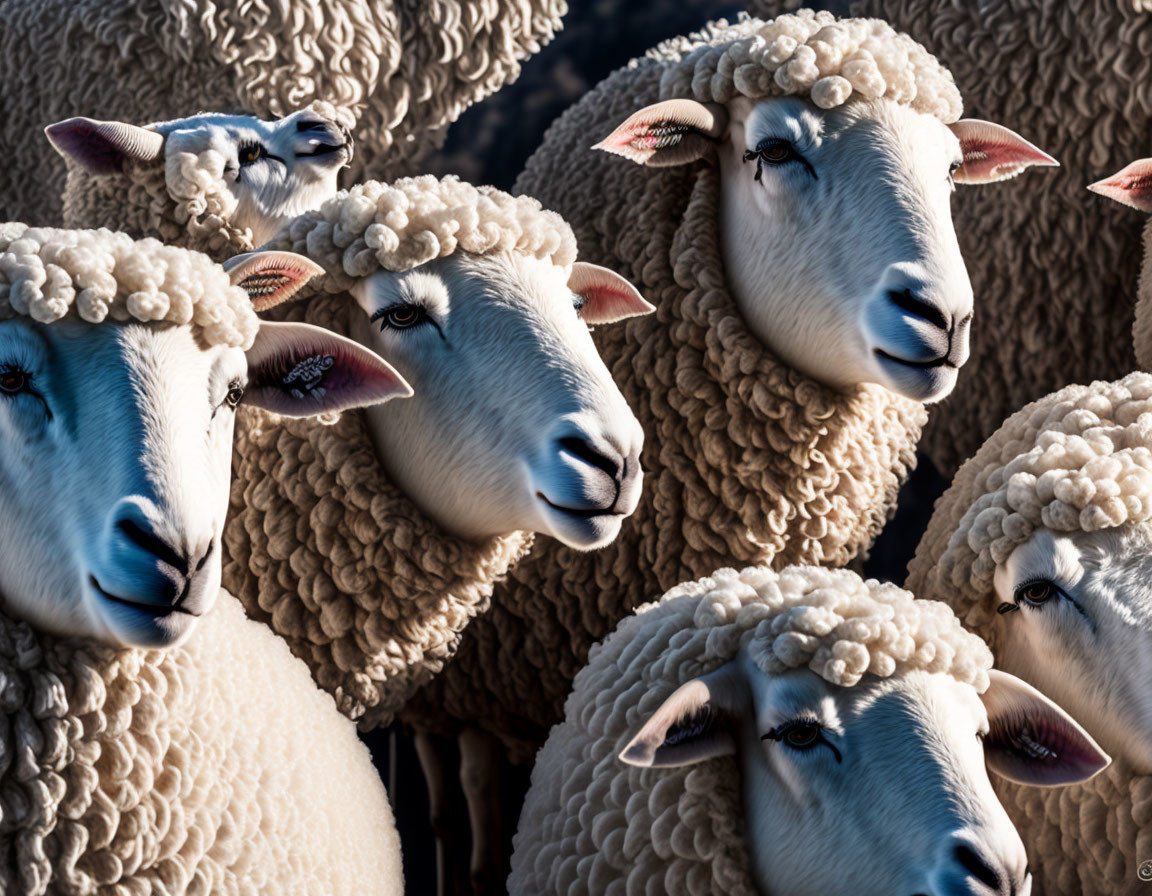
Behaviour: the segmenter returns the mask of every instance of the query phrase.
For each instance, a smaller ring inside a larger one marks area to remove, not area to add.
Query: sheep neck
[[[453,654],[466,624],[487,607],[494,583],[530,548],[531,535],[520,531],[474,543],[448,533],[426,515],[391,481],[378,460],[363,411],[346,412],[334,423],[280,418],[262,411],[244,410],[238,416],[233,465],[235,479],[230,516],[225,529],[225,586],[240,599],[250,617],[268,624],[310,668],[318,684],[333,695],[341,711],[367,729],[388,723],[413,690],[428,681]],[[293,304],[286,315],[348,334],[355,302],[344,294]]]

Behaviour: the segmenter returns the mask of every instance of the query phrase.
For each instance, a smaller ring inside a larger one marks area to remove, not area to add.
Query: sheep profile
[[[590,646],[651,595],[725,565],[807,563],[840,566],[863,554],[886,521],[911,466],[927,403],[947,394],[966,355],[973,297],[948,214],[952,183],[986,182],[1052,160],[1010,132],[991,123],[959,120],[961,100],[948,72],[924,49],[878,20],[847,20],[809,12],[768,21],[716,22],[699,35],[671,40],[610,77],[557,121],[516,185],[571,221],[583,256],[627,275],[658,308],[656,314],[596,335],[600,351],[646,430],[647,489],[614,545],[590,555],[541,542],[493,593],[493,610],[467,631],[457,657],[403,717],[417,729],[452,736],[463,721],[494,731],[513,760],[525,763],[555,722]]]
[[[1094,780],[1059,792],[1023,790],[1006,783],[997,788],[1027,847],[1039,894],[1139,894],[1147,885],[1139,876],[1152,854],[1152,705],[1148,691],[1148,658],[1152,642],[1152,375],[1138,371],[1116,381],[1069,386],[1030,404],[1008,419],[964,466],[940,501],[909,570],[909,587],[925,597],[947,601],[967,626],[987,640],[999,667],[1024,679],[1068,710],[1116,761]]]
[[[991,667],[990,651],[943,604],[913,599],[910,593],[839,569],[754,567],[684,583],[624,621],[593,651],[566,704],[565,717],[538,756],[515,842],[510,892],[562,896],[659,892],[700,896],[1028,892],[1029,873],[1024,847],[994,793],[985,768],[1017,781],[1047,785],[1082,780],[1108,760],[1068,716],[1028,685]]]
[[[285,646],[220,589],[220,539],[227,502],[234,408],[242,401],[290,414],[324,413],[405,393],[408,387],[380,359],[347,340],[302,324],[260,324],[249,300],[275,277],[282,298],[312,274],[303,260],[268,252],[225,271],[199,254],[114,232],[41,229],[6,223],[0,229],[0,690],[6,722],[0,734],[0,891],[19,894],[220,893],[400,894],[403,889],[398,840],[386,794],[356,733]],[[285,372],[318,357],[331,359],[325,389],[305,394],[284,384]]]
[[[317,207],[337,192],[337,174],[354,156],[348,116],[326,103],[316,101],[308,108],[271,122],[251,116],[204,114],[143,126],[75,117],[49,126],[45,131],[54,148],[69,161],[69,175],[63,198],[63,225],[71,227],[106,227],[138,237],[156,237],[170,244],[205,252],[220,261],[248,251],[270,238],[284,221]]]
[[[2,146],[7,164],[0,176],[6,215],[43,224],[58,222],[65,171],[29,149],[28,141],[48,124],[82,112],[101,120],[144,122],[168,120],[190,108],[239,110],[264,118],[278,118],[315,100],[325,100],[351,113],[361,146],[352,174],[356,178],[403,174],[438,141],[441,131],[468,107],[518,77],[521,62],[550,40],[567,8],[564,0],[426,0],[414,4],[385,0],[242,0],[0,0],[0,73],[6,86]],[[45,60],[67,60],[67,65],[45,64]]]
[[[286,313],[355,339],[391,361],[416,391],[416,397],[376,412],[346,413],[335,424],[274,418],[261,412],[240,413],[224,582],[252,614],[284,636],[344,712],[367,728],[386,723],[414,689],[438,671],[456,647],[462,628],[487,604],[493,585],[526,552],[535,531],[587,550],[612,540],[639,498],[641,429],[595,350],[587,327],[652,310],[629,283],[609,271],[576,261],[574,239],[568,225],[534,201],[447,178],[424,177],[363,183],[284,226],[268,247],[300,252],[323,269],[319,293],[285,306]]]

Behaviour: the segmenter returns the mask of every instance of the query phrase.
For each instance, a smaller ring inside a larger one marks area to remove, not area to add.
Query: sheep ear
[[[638,164],[654,167],[666,167],[691,163],[707,155],[722,136],[727,126],[727,113],[722,106],[714,104],[707,105],[688,99],[673,99],[645,107],[632,115],[593,148],[623,156]]]
[[[1009,129],[991,122],[974,119],[963,119],[948,126],[960,141],[963,157],[963,164],[953,175],[953,181],[962,184],[984,184],[1013,178],[1031,165],[1059,166],[1058,161]]]
[[[582,297],[584,302],[580,310],[580,317],[590,325],[609,323],[653,312],[655,307],[646,301],[630,282],[607,268],[587,263],[577,262],[573,266],[568,282],[568,287],[573,293]]]
[[[1107,767],[1111,760],[1079,724],[1045,695],[1015,676],[993,669],[989,674],[991,685],[982,697],[989,718],[990,730],[984,740],[985,756],[989,768],[1003,778],[1026,785],[1053,786],[1085,781]]]
[[[257,312],[265,311],[289,299],[314,277],[324,273],[323,268],[311,259],[294,253],[282,251],[259,251],[235,256],[224,262],[223,267],[229,273],[232,284],[242,287],[248,294]]]
[[[1152,212],[1152,159],[1141,159],[1131,163],[1120,171],[1109,177],[1089,185],[1087,189],[1144,212]]]
[[[413,391],[394,369],[372,351],[349,339],[308,324],[263,321],[252,347],[247,352],[249,380],[243,403],[290,417],[304,417],[382,403],[392,398],[410,396]]]
[[[122,172],[125,160],[148,162],[159,157],[163,149],[164,137],[157,132],[126,123],[101,121],[80,117],[74,117],[45,127],[45,133],[54,148],[65,158],[71,158],[90,174],[101,175]]]
[[[642,767],[666,767],[690,765],[710,758],[736,753],[736,743],[728,720],[749,708],[750,696],[746,679],[735,663],[730,663],[714,672],[691,681],[679,687],[656,711],[621,753],[619,758],[626,764]]]

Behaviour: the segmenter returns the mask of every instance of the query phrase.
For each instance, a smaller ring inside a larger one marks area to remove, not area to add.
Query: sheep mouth
[[[552,509],[569,516],[581,519],[594,519],[604,517],[624,517],[624,514],[610,507],[606,508],[580,509],[563,506],[553,502],[541,492],[537,491],[536,496]]]
[[[156,619],[161,619],[174,614],[181,614],[193,617],[198,617],[200,613],[192,611],[181,605],[173,605],[169,604],[161,605],[140,601],[136,601],[114,595],[101,587],[95,576],[89,576],[89,582],[97,595],[108,601],[128,608]]]
[[[876,356],[889,362],[914,369],[931,370],[942,368],[958,369],[955,364],[951,363],[947,355],[943,356],[931,361],[913,361],[900,358],[890,354],[881,349],[874,349]]]

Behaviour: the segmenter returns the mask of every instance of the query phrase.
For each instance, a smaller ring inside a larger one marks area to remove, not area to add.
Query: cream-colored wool
[[[493,586],[528,550],[532,536],[521,531],[476,544],[450,535],[418,509],[382,469],[361,410],[347,413],[331,427],[315,420],[289,420],[242,408],[238,415],[231,510],[225,533],[225,582],[253,617],[267,622],[311,668],[318,683],[334,695],[341,710],[367,728],[387,723],[412,692],[442,668],[471,618],[486,609]],[[446,178],[423,177],[361,184],[284,226],[268,247],[304,253],[325,268],[318,295],[283,306],[282,314],[349,336],[364,313],[344,289],[380,269],[403,271],[458,251],[480,254],[512,252],[533,255],[569,270],[575,259],[575,241],[567,224],[532,200]]]
[[[399,843],[385,791],[355,730],[309,679],[307,671],[269,631],[247,619],[233,598],[224,593],[185,645],[168,651],[112,648],[50,636],[0,614],[0,699],[7,722],[0,731],[0,849],[0,891],[12,894],[200,894],[401,894],[403,890]]]
[[[236,200],[227,188],[225,176],[226,159],[214,150],[201,150],[197,135],[178,133],[167,135],[163,156],[150,163],[127,161],[122,175],[95,176],[70,164],[63,200],[63,224],[70,227],[106,227],[140,237],[157,237],[166,243],[204,252],[219,260],[254,250],[251,230],[233,226],[229,221],[236,210]],[[307,107],[328,119],[352,128],[353,116],[323,101],[315,101]],[[145,127],[164,132],[167,122],[158,122]]]
[[[260,325],[245,290],[231,285],[227,272],[198,252],[167,246],[154,239],[135,240],[126,234],[105,230],[70,230],[30,227],[19,223],[0,224],[0,320],[24,315],[44,324],[70,316],[94,324],[109,318],[116,321],[164,322],[191,326],[206,343],[250,348]]]
[[[1086,194],[1085,186],[1148,154],[1152,114],[1152,4],[1130,0],[983,0],[979,2],[926,2],[922,0],[852,0],[853,13],[880,17],[920,41],[950,68],[962,93],[969,116],[1000,122],[1053,153],[1062,165],[1036,177],[998,184],[996,190],[960,189],[954,196],[953,221],[977,299],[969,359],[951,396],[934,409],[921,447],[947,477],[1015,410],[1065,385],[1121,377],[1135,367],[1132,351],[1133,291],[1140,269],[1142,216]],[[791,4],[777,0],[751,0],[753,13],[767,15]]]
[[[745,845],[739,767],[734,755],[682,767],[641,770],[617,759],[641,725],[681,684],[721,667],[747,645],[750,657],[767,675],[806,667],[834,685],[854,686],[864,674],[889,677],[917,670],[948,674],[982,692],[987,689],[992,657],[982,640],[964,630],[945,604],[918,600],[894,585],[862,580],[849,571],[796,566],[777,573],[762,567],[719,571],[707,578],[677,586],[657,602],[640,608],[592,651],[588,666],[576,677],[563,722],[553,730],[538,758],[515,840],[509,891],[523,894],[679,893],[756,896]]]
[[[875,385],[841,394],[781,363],[749,330],[726,288],[718,239],[719,171],[706,163],[653,170],[588,148],[636,110],[688,88],[690,71],[703,73],[692,97],[705,100],[750,83],[767,90],[774,84],[736,67],[733,82],[707,74],[759,43],[748,34],[770,26],[745,21],[732,27],[714,26],[702,39],[669,42],[606,80],[555,123],[516,186],[561,213],[575,230],[582,259],[614,269],[634,283],[658,311],[594,333],[602,357],[645,430],[643,496],[614,545],[585,554],[552,543],[542,544],[494,591],[492,611],[468,628],[455,661],[421,694],[403,718],[418,728],[450,734],[460,722],[483,725],[501,738],[515,761],[528,762],[562,712],[563,702],[592,645],[639,605],[676,584],[726,565],[814,563],[840,567],[866,551],[894,508],[898,488],[911,469],[925,408]],[[924,91],[900,88],[905,101],[947,96],[942,73],[893,36],[892,55],[910,60],[901,71]],[[788,28],[821,34],[828,17],[791,19]],[[858,26],[884,35],[881,25]]]
[[[1152,522],[1152,374],[1133,373],[1118,381],[1070,386],[1029,405],[1011,417],[959,471],[952,486],[938,502],[932,520],[909,568],[908,586],[919,595],[948,601],[967,626],[988,639],[995,654],[1011,646],[996,643],[994,621],[997,602],[993,582],[994,567],[1041,526],[1059,532],[1098,530]],[[1134,871],[1152,856],[1152,776],[1137,775],[1118,761],[1087,783],[1056,790],[1022,788],[1000,780],[994,784],[1027,845],[1038,894],[1086,896],[1143,892]]]
[[[44,146],[39,132],[48,124],[77,114],[131,122],[169,120],[190,108],[239,109],[264,117],[279,117],[315,99],[325,99],[354,113],[359,149],[352,177],[395,175],[410,169],[464,109],[517,77],[522,60],[540,50],[554,35],[567,8],[564,0],[426,0],[414,4],[381,0],[330,0],[326,2],[243,0],[0,0],[0,70],[7,95],[0,148],[7,163],[0,173],[4,215],[38,223],[57,223],[65,168]],[[45,59],[69,61],[67,66],[44,66]]]

